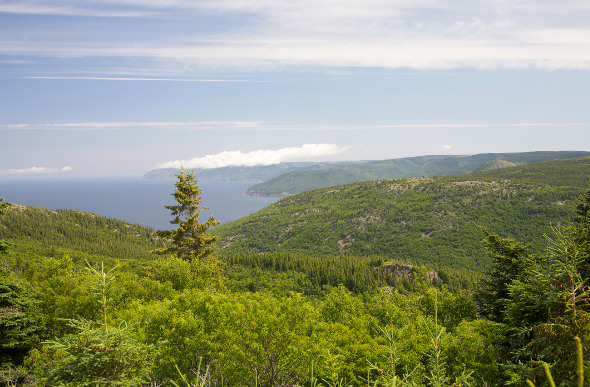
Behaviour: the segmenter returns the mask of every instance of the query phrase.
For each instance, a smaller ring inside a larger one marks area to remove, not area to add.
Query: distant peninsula
[[[209,169],[199,168],[194,169],[195,173],[199,179],[205,180],[222,181],[242,181],[263,182],[285,173],[315,165],[317,163],[311,162],[286,162],[277,164],[258,166],[231,166],[219,168],[213,168]],[[154,169],[146,173],[142,179],[159,180],[174,180],[178,169],[172,168],[165,168],[163,169]]]
[[[534,152],[506,153],[490,153],[471,155],[432,155],[373,161],[313,162],[287,162],[263,166],[234,166],[210,169],[195,169],[196,176],[203,180],[230,181],[251,181],[254,185],[247,190],[246,194],[251,196],[274,197],[284,197],[311,190],[351,183],[383,179],[417,177],[447,176],[486,171],[555,160],[576,158],[590,155],[589,151],[538,151]],[[165,180],[173,180],[177,170],[173,168],[151,170],[143,176],[144,179]]]

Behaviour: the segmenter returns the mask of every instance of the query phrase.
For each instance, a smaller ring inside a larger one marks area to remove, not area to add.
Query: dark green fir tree
[[[198,180],[193,172],[187,172],[182,168],[176,176],[178,180],[175,184],[176,189],[173,195],[177,203],[173,205],[164,205],[165,208],[171,211],[171,215],[175,217],[170,223],[178,226],[176,229],[168,231],[159,231],[158,234],[162,237],[170,240],[170,246],[154,250],[153,252],[159,254],[175,254],[180,258],[190,261],[197,260],[204,262],[208,261],[213,252],[213,244],[218,237],[206,235],[208,228],[220,224],[212,215],[205,223],[199,221],[200,211],[209,209],[200,205],[202,201],[201,196],[201,190],[198,184]]]

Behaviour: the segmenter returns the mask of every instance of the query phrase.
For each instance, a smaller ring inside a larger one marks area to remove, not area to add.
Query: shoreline
[[[285,194],[265,194],[255,193],[248,190],[247,190],[245,194],[248,196],[255,197],[278,198],[280,199],[288,197],[293,195]]]

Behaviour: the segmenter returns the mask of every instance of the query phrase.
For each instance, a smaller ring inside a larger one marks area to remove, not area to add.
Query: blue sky
[[[158,166],[186,164],[197,166],[233,165],[298,160],[373,160],[432,154],[463,154],[549,150],[590,150],[590,1],[491,0],[487,1],[435,0],[192,0],[42,0],[0,0],[0,179],[17,177],[138,176]]]

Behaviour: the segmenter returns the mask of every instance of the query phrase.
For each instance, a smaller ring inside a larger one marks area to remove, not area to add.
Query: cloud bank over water
[[[197,168],[204,169],[218,168],[232,166],[257,166],[277,164],[281,162],[299,160],[312,157],[333,155],[346,152],[351,146],[339,146],[335,144],[305,144],[300,147],[290,147],[273,150],[258,150],[244,153],[240,150],[232,151],[226,151],[213,155],[207,155],[203,157],[186,160],[178,160],[159,163],[155,169],[172,168],[179,168],[183,167],[189,169]]]

